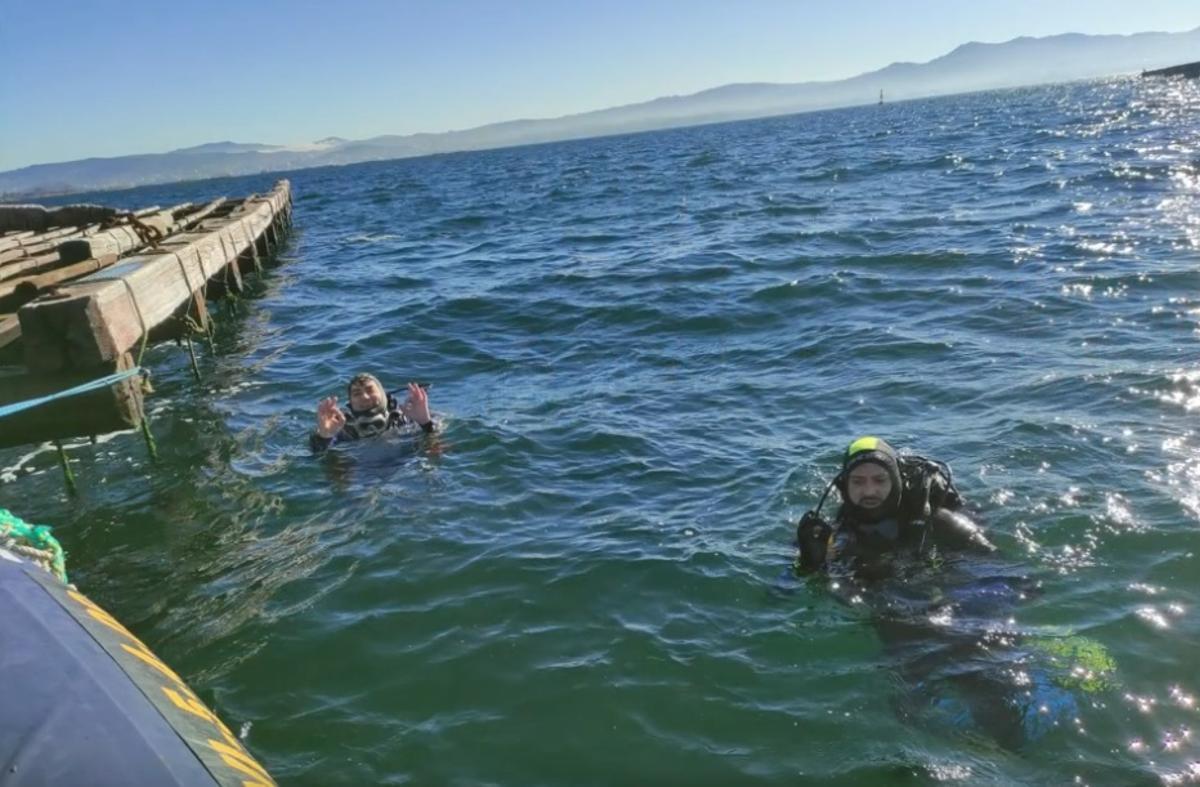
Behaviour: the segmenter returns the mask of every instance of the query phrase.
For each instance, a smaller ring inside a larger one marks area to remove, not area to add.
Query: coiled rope
[[[60,544],[53,536],[49,527],[42,525],[33,525],[25,522],[6,509],[0,507],[0,548],[27,559],[65,583],[69,583],[65,568],[65,554]]]

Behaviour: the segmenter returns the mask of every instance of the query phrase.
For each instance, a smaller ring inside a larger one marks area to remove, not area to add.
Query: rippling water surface
[[[293,172],[296,230],[264,287],[237,306],[222,304],[215,352],[202,351],[203,383],[192,382],[184,351],[162,344],[147,354],[159,388],[151,404],[162,461],[150,463],[136,433],[71,449],[83,492],[68,499],[51,452],[4,451],[0,499],[30,520],[55,525],[76,580],[181,672],[282,782],[301,784],[650,784],[1169,783],[1200,778],[1198,723],[1200,410],[1200,88],[1194,83],[1116,81],[980,94],[561,144]],[[1007,622],[1028,637],[1084,637],[1106,650],[1116,670],[1080,699],[1079,714],[1025,747],[912,723],[898,709],[897,664],[870,620],[817,585],[785,580],[794,520],[815,501],[847,441],[865,432],[950,462],[1008,560],[1042,584]],[[445,429],[433,450],[405,440],[359,445],[335,457],[313,459],[304,445],[316,403],[363,369],[394,385],[425,379]],[[267,189],[274,175],[97,195],[110,204],[141,206]]]

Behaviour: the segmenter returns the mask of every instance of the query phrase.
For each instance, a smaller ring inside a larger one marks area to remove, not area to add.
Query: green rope
[[[215,344],[215,323],[210,312],[203,326],[209,347],[211,353],[215,355],[216,351]],[[201,287],[202,298],[207,302],[207,280]]]
[[[186,343],[189,354],[191,367],[193,375],[198,382],[202,379],[195,352],[192,339],[192,335],[207,335],[206,330],[189,315],[185,314],[181,319],[183,339]]]
[[[52,536],[50,527],[33,525],[25,522],[6,509],[0,507],[0,546],[31,559],[65,584],[68,582],[65,566],[65,554],[60,543]]]
[[[127,278],[123,277],[119,279],[124,285],[128,293],[130,301],[133,306],[141,327],[142,333],[140,346],[136,361],[136,365],[140,366],[148,345],[149,333],[149,328],[145,320],[138,303],[132,286]]]
[[[63,472],[65,481],[69,492],[73,494],[77,493],[77,484],[73,473],[69,465],[69,461],[62,443],[59,439],[54,441],[56,447],[59,462]]]
[[[148,451],[152,461],[158,461],[158,454],[156,444],[148,423],[148,416],[144,413],[140,423],[141,431],[147,446]]]
[[[189,353],[191,369],[194,377],[197,381],[201,381],[201,374],[199,369],[193,344],[190,334],[185,334],[185,338],[187,349]]]

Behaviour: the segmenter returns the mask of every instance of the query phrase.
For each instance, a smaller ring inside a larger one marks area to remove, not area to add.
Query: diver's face
[[[351,408],[357,411],[364,411],[383,406],[385,400],[384,393],[379,385],[373,381],[359,382],[350,387],[350,400]]]
[[[851,503],[862,508],[869,509],[877,508],[886,501],[892,490],[892,481],[886,469],[880,465],[873,462],[865,462],[852,470],[847,477],[847,493]]]

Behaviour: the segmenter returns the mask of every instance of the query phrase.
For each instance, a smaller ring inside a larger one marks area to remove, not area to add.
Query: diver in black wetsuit
[[[865,604],[875,630],[907,690],[896,701],[899,714],[959,730],[982,730],[1005,747],[1017,749],[1079,714],[1074,696],[1060,687],[1025,648],[1018,647],[1019,636],[1010,623],[1012,610],[1034,587],[1020,568],[995,556],[996,549],[979,526],[963,513],[963,501],[948,465],[918,456],[900,455],[879,437],[862,437],[849,444],[840,471],[826,489],[816,509],[805,514],[796,529],[798,552],[795,567],[799,573],[830,575],[834,596],[851,605]],[[820,516],[820,507],[835,486],[843,501],[832,524]]]
[[[960,511],[963,502],[947,465],[917,456],[901,456],[881,438],[862,437],[849,444],[841,471],[827,487],[816,509],[805,514],[797,528],[798,559],[797,568],[803,571],[824,570],[834,558],[851,568],[853,572],[868,577],[883,569],[895,550],[915,550],[918,555],[932,549],[989,552],[996,550],[978,525]],[[843,501],[832,526],[818,513],[827,495],[836,486]]]
[[[348,384],[349,408],[344,410],[339,407],[337,397],[328,397],[318,404],[316,429],[310,435],[310,448],[318,454],[335,444],[374,436],[415,423],[426,433],[434,433],[436,426],[429,409],[426,384],[408,383],[408,400],[402,404],[385,389],[379,379],[369,373],[358,373]]]

